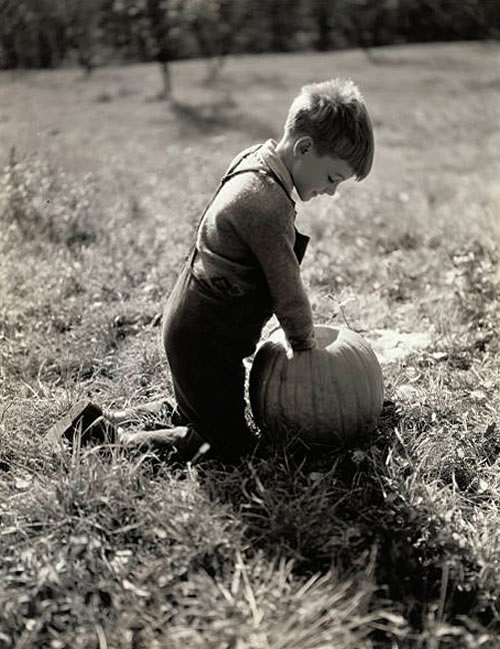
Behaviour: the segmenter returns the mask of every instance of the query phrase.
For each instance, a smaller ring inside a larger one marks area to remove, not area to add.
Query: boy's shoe
[[[83,400],[78,402],[69,410],[67,414],[52,426],[45,435],[45,439],[53,444],[57,444],[62,441],[66,441],[72,446],[78,443],[82,446],[90,444],[112,444],[116,442],[117,438],[117,430],[113,423],[109,421],[104,417],[102,409],[98,406],[89,401]]]

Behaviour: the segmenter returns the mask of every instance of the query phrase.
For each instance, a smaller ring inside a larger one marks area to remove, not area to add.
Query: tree
[[[316,36],[315,41],[315,46],[318,51],[327,51],[330,47],[330,18],[332,11],[332,4],[335,10],[335,3],[327,0],[314,0],[311,9],[311,15]]]
[[[208,80],[214,80],[218,74],[224,62],[227,55],[234,51],[235,45],[239,35],[250,15],[250,3],[246,0],[240,0],[236,2],[232,0],[174,0],[177,8],[177,15],[184,28],[192,34],[198,46],[201,56],[207,59],[209,67]]]
[[[176,58],[176,46],[180,28],[178,7],[175,0],[115,0],[112,7],[115,23],[131,37],[142,44],[148,59],[157,61],[160,66],[163,86],[161,96],[166,99],[170,99],[172,95],[172,87],[169,63]]]
[[[14,1],[4,0],[0,5],[0,55],[2,67],[13,68],[56,67],[61,61],[68,50],[67,29],[66,17],[63,3],[59,0],[18,0]]]
[[[66,12],[69,36],[70,41],[77,53],[77,58],[80,65],[89,76],[97,64],[96,58],[98,49],[101,42],[101,23],[103,19],[103,0],[87,0],[84,3],[79,0],[61,0]]]
[[[348,42],[361,48],[370,59],[374,60],[371,48],[379,45],[390,44],[394,31],[394,20],[399,4],[399,0],[354,0],[350,11],[346,12],[347,19],[345,25],[345,30]]]
[[[301,3],[296,0],[268,0],[267,8],[269,19],[271,38],[271,49],[274,51],[289,51],[294,49],[294,38],[296,33],[299,13],[301,8]]]
[[[160,64],[163,82],[163,91],[162,96],[166,99],[170,99],[172,94],[172,87],[169,64],[175,57],[175,30],[179,28],[178,19],[178,12],[176,7],[172,0],[146,0],[146,7],[150,31],[154,44],[156,61]]]

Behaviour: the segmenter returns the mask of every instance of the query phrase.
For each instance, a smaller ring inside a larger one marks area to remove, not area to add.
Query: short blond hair
[[[351,79],[337,78],[327,81],[305,85],[291,104],[285,124],[285,133],[294,136],[311,136],[314,142],[316,153],[321,156],[331,154],[338,156],[350,164],[358,181],[367,176],[372,166],[374,151],[374,140],[372,124],[363,98],[359,89]]]

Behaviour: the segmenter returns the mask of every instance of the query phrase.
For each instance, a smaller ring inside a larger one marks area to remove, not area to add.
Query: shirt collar
[[[277,142],[273,139],[268,139],[257,152],[257,154],[263,163],[267,165],[279,178],[283,183],[290,197],[294,188],[294,184],[291,175],[281,157],[276,150]]]

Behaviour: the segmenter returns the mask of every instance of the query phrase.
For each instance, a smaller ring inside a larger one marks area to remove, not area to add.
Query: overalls
[[[163,323],[163,342],[171,372],[177,406],[173,422],[178,425],[189,425],[194,444],[198,446],[204,441],[209,442],[212,454],[231,462],[253,449],[256,441],[245,420],[245,373],[243,359],[253,354],[265,324],[273,314],[273,307],[270,293],[262,270],[256,266],[256,272],[261,275],[254,292],[240,296],[222,296],[214,291],[212,287],[194,274],[193,267],[197,254],[196,245],[194,245],[165,307]],[[239,173],[258,172],[271,176],[291,198],[281,180],[270,168],[262,166],[235,170],[245,155],[233,165],[222,179],[214,196],[205,209],[201,221],[223,185]],[[295,230],[296,235],[294,251],[300,264],[304,255],[309,238]]]

